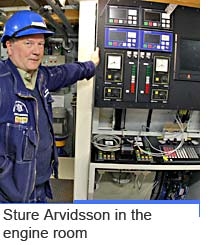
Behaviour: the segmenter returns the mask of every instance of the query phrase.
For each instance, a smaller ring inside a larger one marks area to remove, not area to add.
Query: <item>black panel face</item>
[[[95,87],[95,106],[100,107],[125,108],[173,109],[181,109],[200,110],[200,14],[199,9],[178,6],[170,16],[165,13],[166,4],[153,3],[141,1],[136,1],[114,0],[112,1],[99,1],[98,8],[97,43],[101,50],[101,62],[97,69]]]
[[[174,70],[174,78],[175,80],[200,82],[200,40],[195,40],[188,38],[183,37],[181,36],[177,36],[176,47],[175,65]]]
[[[180,69],[183,70],[191,70],[195,72],[200,70],[200,42],[199,40],[185,39],[181,39],[180,44],[180,50],[182,51],[180,55]]]
[[[173,13],[173,19],[174,17],[173,25],[174,33],[180,34],[180,35],[194,39],[200,39],[200,9],[194,8],[184,7],[178,6]]]

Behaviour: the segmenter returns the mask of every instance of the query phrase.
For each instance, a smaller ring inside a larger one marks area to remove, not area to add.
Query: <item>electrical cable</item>
[[[165,179],[165,173],[167,173],[163,171],[159,171],[158,173],[157,171],[157,175],[156,179],[157,185],[156,184],[152,191],[151,198],[151,200],[158,200],[161,194]],[[159,176],[161,177],[158,177]]]
[[[152,190],[157,186],[159,182],[158,181],[154,181],[153,184],[153,186],[149,186],[146,192],[144,199],[145,201],[147,199],[147,195],[150,190],[152,189]]]
[[[116,135],[110,135],[100,134],[102,135],[97,135],[93,136],[92,141],[91,143],[98,149],[102,151],[116,151],[120,150],[121,144],[121,137],[120,137]]]
[[[171,154],[175,152],[180,148],[182,147],[185,141],[184,136],[184,131],[185,129],[179,117],[177,115],[176,120],[176,121],[180,129],[180,132],[177,132],[182,135],[179,145],[175,148],[173,150],[167,151],[166,152],[153,146],[150,141],[146,136],[143,136],[148,142],[151,148],[158,152],[159,153],[148,151],[147,151],[141,148],[137,141],[135,141],[135,146],[137,146],[140,151],[146,154],[157,157],[162,157],[162,156]],[[144,127],[146,127],[142,125],[142,128],[137,136],[137,138],[140,137]]]
[[[152,117],[153,109],[150,109],[148,113],[147,123],[146,127],[146,131],[149,132],[151,121]]]

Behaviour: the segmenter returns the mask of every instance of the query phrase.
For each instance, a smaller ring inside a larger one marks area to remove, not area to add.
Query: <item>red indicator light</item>
[[[150,90],[150,84],[148,83],[149,84],[145,84],[145,94],[149,94]]]
[[[130,93],[134,94],[135,92],[135,83],[131,83],[130,88]]]

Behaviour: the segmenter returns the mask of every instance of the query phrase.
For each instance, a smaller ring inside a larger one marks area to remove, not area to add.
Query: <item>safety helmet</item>
[[[5,42],[11,38],[16,37],[20,37],[28,35],[39,34],[43,34],[47,37],[52,35],[55,32],[48,30],[46,25],[42,17],[42,16],[35,12],[28,10],[21,10],[12,15],[7,21],[4,26],[2,38],[1,36],[1,42],[3,43],[3,47],[6,47]]]

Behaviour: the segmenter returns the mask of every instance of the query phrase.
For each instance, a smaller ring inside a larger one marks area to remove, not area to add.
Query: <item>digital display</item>
[[[173,44],[173,34],[172,32],[153,30],[140,30],[140,49],[145,50],[157,51],[166,52],[172,52]]]
[[[111,28],[105,28],[105,47],[112,48],[116,48],[125,49],[129,48],[130,49],[138,49],[139,41],[139,34],[138,30],[126,28],[113,28],[109,27]]]
[[[126,32],[111,31],[110,30],[109,36],[109,40],[114,41],[126,41]]]
[[[144,37],[144,42],[147,43],[152,43],[159,44],[160,42],[160,36],[159,35],[145,34]]]
[[[144,20],[156,21],[160,21],[160,13],[154,13],[147,11],[145,11],[144,14]]]
[[[125,9],[114,8],[110,7],[109,12],[109,18],[118,19],[126,19],[127,17],[127,10]]]
[[[200,69],[200,41],[196,40],[182,39],[180,41],[180,70],[193,71],[199,71]]]

